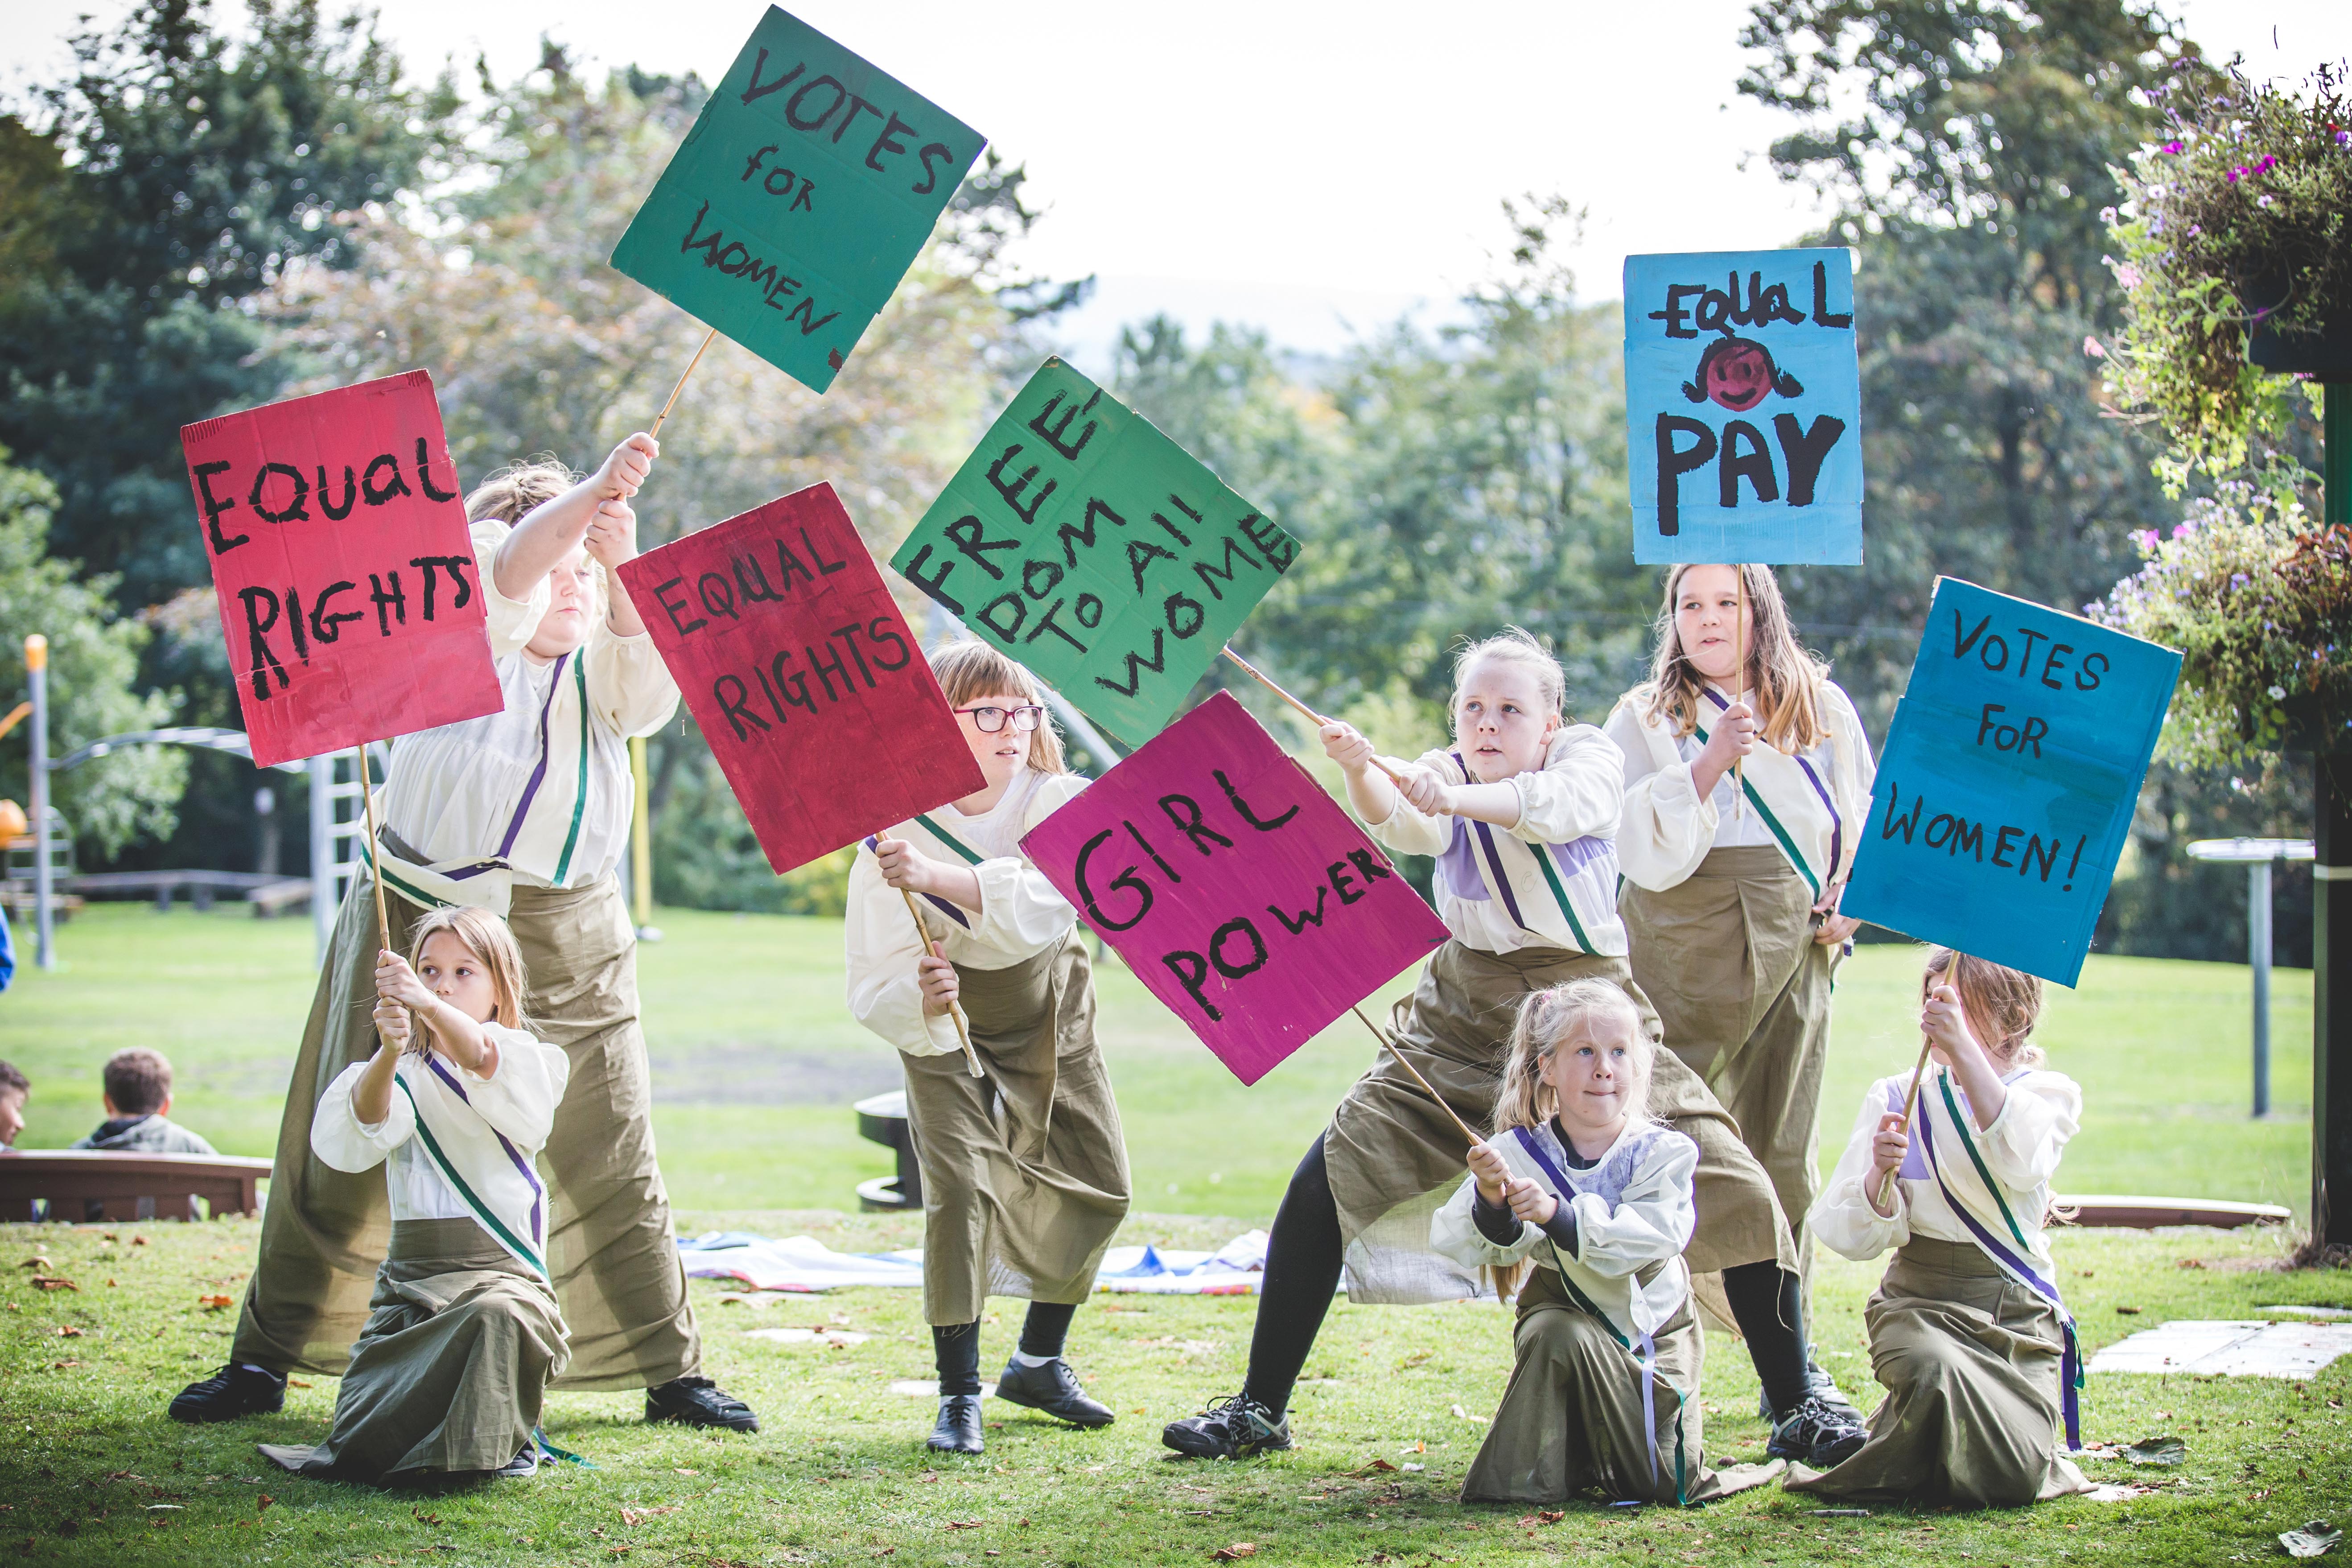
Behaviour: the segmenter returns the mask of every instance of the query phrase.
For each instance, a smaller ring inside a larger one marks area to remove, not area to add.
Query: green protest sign
[[[1296,556],[1298,543],[1149,422],[1057,359],[1049,359],[1026,384],[893,557],[893,566],[983,638],[1027,665],[1115,735],[1138,743],[1158,732],[1227,640]]]
[[[915,258],[984,142],[978,133],[861,58],[777,7],[770,7],[614,249],[613,267],[665,296],[818,393],[824,392]]]

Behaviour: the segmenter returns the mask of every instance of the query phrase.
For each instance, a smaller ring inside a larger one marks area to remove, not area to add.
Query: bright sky
[[[1780,184],[1760,153],[1786,123],[1738,98],[1745,0],[1479,0],[1436,8],[1386,0],[1193,0],[1182,7],[992,4],[985,0],[794,0],[792,10],[985,132],[1003,153],[1029,166],[1034,195],[1051,208],[1025,258],[1049,276],[1100,274],[1103,292],[1080,337],[1160,307],[1195,322],[1218,315],[1257,321],[1297,347],[1328,349],[1418,300],[1444,302],[1482,276],[1504,237],[1497,202],[1520,192],[1560,192],[1591,210],[1576,264],[1588,296],[1612,299],[1627,252],[1780,245],[1806,229],[1815,209],[1809,193]],[[530,66],[543,30],[597,63],[719,76],[763,9],[757,0],[567,0],[562,5],[457,0],[381,0],[382,27],[418,75],[483,50],[501,79]],[[2192,35],[2216,54],[2242,49],[2254,74],[2300,77],[2324,59],[2352,54],[2352,6],[2344,0],[2172,0]],[[12,0],[13,25],[0,37],[0,83],[57,69],[75,16],[121,16],[126,0]]]

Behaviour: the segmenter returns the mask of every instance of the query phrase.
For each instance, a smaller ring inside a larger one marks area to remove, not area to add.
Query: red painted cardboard
[[[1169,1006],[1245,1085],[1253,1083],[1370,993],[1447,940],[1446,927],[1366,835],[1314,779],[1288,757],[1231,695],[1221,691],[1144,745],[1024,836],[1023,848],[1151,992]]]
[[[188,425],[181,431],[184,455],[255,763],[264,767],[486,715],[502,707],[469,532],[429,374],[422,370]]]
[[[773,867],[780,874],[886,827],[985,787],[985,780],[913,634],[831,485],[820,483],[647,552],[621,567],[620,575]]]

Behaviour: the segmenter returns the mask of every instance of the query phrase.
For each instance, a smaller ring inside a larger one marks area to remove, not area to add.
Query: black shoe
[[[1817,1396],[1809,1395],[1793,1409],[1773,1416],[1772,1434],[1766,1451],[1770,1457],[1801,1462],[1821,1471],[1832,1468],[1861,1449],[1870,1435],[1861,1420],[1848,1417]]]
[[[1109,1426],[1116,1420],[1114,1411],[1086,1394],[1066,1360],[1059,1357],[1034,1365],[1010,1361],[996,1384],[996,1396],[1010,1403],[1036,1410],[1080,1427],[1093,1428]]]
[[[530,1479],[536,1476],[538,1469],[538,1458],[535,1447],[525,1446],[508,1465],[491,1472],[493,1477],[502,1479]]]
[[[1807,1394],[1819,1400],[1831,1410],[1856,1425],[1864,1424],[1864,1416],[1839,1390],[1832,1374],[1817,1363],[1808,1361],[1805,1378]],[[1759,1392],[1759,1417],[1769,1421],[1775,1416],[1768,1395]]]
[[[1278,1418],[1262,1405],[1240,1394],[1210,1405],[1202,1415],[1171,1422],[1163,1428],[1163,1445],[1190,1457],[1210,1458],[1241,1458],[1265,1452],[1288,1450],[1292,1445],[1286,1414]]]
[[[982,1402],[978,1394],[942,1395],[937,1422],[927,1440],[927,1447],[935,1451],[976,1455],[983,1452]]]
[[[284,1375],[232,1363],[212,1376],[188,1385],[171,1403],[168,1413],[173,1420],[194,1424],[219,1422],[278,1412],[283,1406],[286,1385]]]
[[[720,1391],[709,1377],[688,1374],[646,1391],[646,1419],[649,1422],[677,1422],[697,1427],[715,1427],[744,1432],[758,1432],[759,1419],[744,1403]]]

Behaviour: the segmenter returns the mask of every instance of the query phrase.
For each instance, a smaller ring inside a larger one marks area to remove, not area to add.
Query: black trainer
[[[1864,1415],[1840,1390],[1832,1374],[1817,1363],[1809,1361],[1805,1372],[1806,1392],[1832,1411],[1856,1424],[1866,1424]],[[1767,1395],[1759,1392],[1759,1417],[1769,1421],[1775,1416]]]
[[[926,1447],[937,1451],[974,1455],[983,1453],[982,1402],[978,1394],[942,1395],[936,1425],[927,1440]]]
[[[536,1476],[539,1466],[538,1456],[534,1446],[526,1446],[506,1465],[492,1472],[493,1477],[503,1479],[530,1479]]]
[[[1861,1449],[1870,1434],[1860,1419],[1850,1418],[1819,1397],[1810,1394],[1792,1410],[1775,1415],[1767,1452],[1774,1458],[1801,1462],[1819,1470],[1830,1469]]]
[[[743,1402],[719,1390],[710,1378],[691,1373],[646,1391],[646,1419],[649,1422],[677,1422],[697,1427],[713,1427],[743,1432],[757,1432],[760,1428],[756,1415]]]
[[[1211,1404],[1202,1415],[1171,1422],[1163,1428],[1163,1445],[1189,1457],[1209,1458],[1243,1458],[1265,1452],[1286,1450],[1293,1447],[1286,1413],[1278,1418],[1262,1405],[1239,1394]]]
[[[1059,1357],[1034,1365],[1010,1361],[996,1384],[996,1396],[1004,1401],[1038,1411],[1080,1427],[1093,1428],[1109,1426],[1116,1420],[1114,1411],[1086,1394],[1066,1360]]]
[[[188,1385],[170,1403],[169,1415],[173,1420],[194,1424],[220,1422],[281,1411],[287,1384],[283,1374],[232,1362],[212,1376]]]

